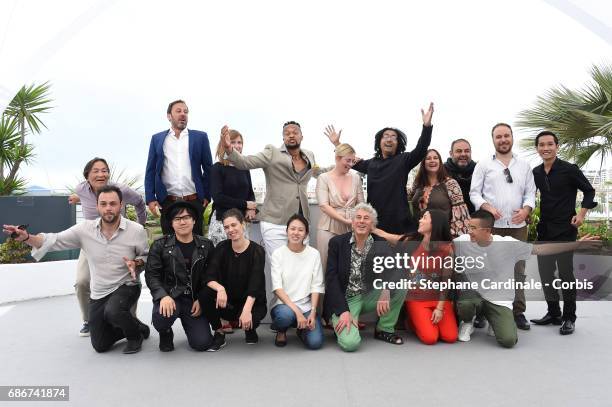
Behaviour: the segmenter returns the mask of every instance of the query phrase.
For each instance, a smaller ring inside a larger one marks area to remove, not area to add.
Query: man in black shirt
[[[207,350],[213,341],[208,320],[202,314],[199,302],[196,298],[200,289],[204,284],[204,276],[213,248],[211,241],[193,233],[195,223],[200,216],[196,207],[187,201],[177,201],[169,206],[164,213],[174,232],[155,241],[150,250],[151,257],[146,267],[145,277],[153,299],[152,323],[160,335],[159,349],[163,352],[174,350],[172,325],[179,317],[184,328],[190,347],[198,351]]]
[[[558,137],[550,131],[543,131],[538,134],[535,142],[538,153],[543,160],[542,164],[533,169],[535,183],[540,192],[541,199],[540,208],[540,221],[537,226],[538,241],[575,241],[578,233],[578,228],[583,222],[588,209],[594,208],[597,204],[594,200],[595,190],[579,168],[575,165],[557,158],[558,146]],[[562,289],[564,303],[562,315],[560,307],[558,290],[552,287],[555,269],[559,270],[559,279],[564,282],[575,282],[573,271],[573,251],[557,255],[547,256],[538,256],[539,271],[548,308],[547,314],[540,319],[530,320],[536,325],[561,325],[560,332],[563,336],[574,332],[576,316],[576,289]],[[576,198],[577,190],[582,190],[583,198],[580,211],[576,214]]]
[[[469,195],[471,184],[472,175],[476,164],[471,158],[471,144],[465,139],[460,138],[452,142],[450,152],[449,151],[450,156],[444,164],[447,171],[450,176],[457,181],[460,186],[463,196],[464,201],[468,208],[470,214],[474,212],[475,209]]]
[[[432,130],[431,120],[434,110],[432,102],[426,112],[421,109],[423,124],[421,135],[415,148],[409,152],[405,152],[407,140],[406,135],[398,129],[386,127],[375,134],[375,157],[357,162],[352,169],[367,175],[367,200],[378,213],[378,228],[392,234],[404,234],[409,232],[416,231],[416,225],[410,212],[406,187],[409,173],[425,156],[431,140]],[[340,144],[340,136],[335,131],[327,135],[331,142],[336,146]]]

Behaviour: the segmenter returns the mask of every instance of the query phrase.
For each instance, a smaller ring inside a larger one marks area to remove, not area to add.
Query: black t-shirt
[[[184,259],[187,272],[187,277],[188,281],[186,283],[190,290],[192,286],[191,281],[191,272],[192,260],[193,254],[195,250],[195,239],[188,243],[183,243],[177,240],[176,244],[180,251]]]

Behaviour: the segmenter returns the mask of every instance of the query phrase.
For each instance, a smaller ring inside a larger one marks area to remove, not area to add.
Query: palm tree
[[[600,67],[593,66],[591,70],[592,82],[586,84],[583,90],[572,90],[562,85],[551,89],[536,98],[535,106],[519,113],[517,127],[533,130],[531,137],[522,140],[520,145],[533,151],[535,135],[542,130],[549,130],[558,135],[560,145],[559,154],[561,158],[572,161],[582,168],[591,158],[600,157],[602,165],[605,158],[612,154],[612,65]]]
[[[18,92],[3,113],[0,122],[0,142],[3,150],[0,154],[0,196],[23,191],[26,181],[17,176],[20,165],[29,161],[33,156],[33,146],[26,142],[26,135],[31,134],[39,134],[42,127],[46,127],[39,116],[44,113],[48,113],[51,108],[49,95],[50,83],[46,81],[44,84],[38,85],[23,86]]]
[[[24,179],[17,177],[6,177],[5,174],[10,173],[19,159],[27,163],[32,157],[32,146],[26,143],[22,148],[20,141],[17,119],[2,115],[0,118],[0,196],[22,191],[24,190],[26,183]]]

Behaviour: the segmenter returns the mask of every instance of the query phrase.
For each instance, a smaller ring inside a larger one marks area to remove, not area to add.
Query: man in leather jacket
[[[187,201],[176,201],[164,212],[175,233],[163,236],[153,243],[149,251],[150,255],[146,267],[145,278],[153,299],[152,322],[160,337],[159,349],[164,353],[174,350],[172,325],[179,317],[184,328],[190,347],[198,351],[206,351],[212,342],[212,337],[209,323],[202,313],[197,295],[204,281],[203,277],[213,248],[212,241],[193,233],[194,224],[199,217],[198,209]]]

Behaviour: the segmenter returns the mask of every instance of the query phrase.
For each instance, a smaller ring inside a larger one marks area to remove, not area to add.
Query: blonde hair
[[[223,145],[223,140],[221,137],[217,146],[215,157],[218,161],[224,165],[228,165],[229,161],[223,157],[225,157],[225,149]],[[242,134],[236,130],[232,129],[230,131],[229,129],[230,136],[230,140],[232,141],[239,137],[244,144],[244,140]]]
[[[337,146],[336,147],[334,151],[335,152],[335,156],[342,157],[346,156],[350,154],[355,154],[355,152],[354,148],[350,145],[346,143],[342,143]]]

